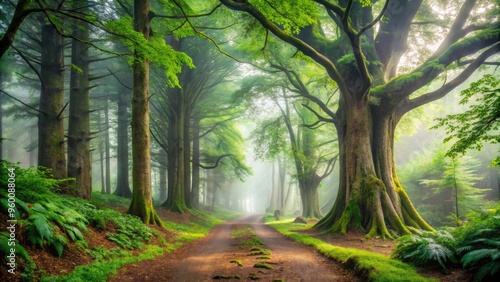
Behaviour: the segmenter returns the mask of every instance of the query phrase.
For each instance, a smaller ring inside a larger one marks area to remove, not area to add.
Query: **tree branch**
[[[45,115],[47,115],[47,113],[39,110],[30,105],[25,103],[19,99],[11,95],[4,90],[2,89],[0,89],[0,92],[4,93],[6,95],[12,99],[18,102],[24,106],[37,112],[42,113]]]
[[[440,74],[452,63],[462,58],[475,53],[484,48],[491,47],[487,54],[493,54],[498,51],[498,41],[500,41],[500,23],[497,23],[495,27],[478,32],[475,36],[466,38],[452,45],[440,56],[433,60],[429,60],[409,74],[400,76],[393,79],[384,85],[371,90],[373,94],[388,99],[386,105],[392,107],[396,107],[400,102],[419,89],[434,79]]]
[[[219,156],[216,160],[214,165],[210,166],[207,166],[203,165],[200,163],[197,164],[193,163],[194,165],[198,165],[200,167],[204,169],[215,169],[219,164],[222,158],[226,157],[233,156],[233,154],[226,154]]]
[[[349,90],[343,78],[336,67],[333,62],[306,43],[305,42],[286,33],[262,14],[262,13],[249,3],[245,1],[245,3],[241,3],[229,0],[220,0],[225,6],[231,9],[245,12],[251,15],[261,23],[261,25],[270,31],[279,38],[284,41],[295,47],[325,68],[330,78],[337,82],[342,94],[348,96]]]
[[[405,100],[397,110],[397,116],[401,117],[408,112],[416,108],[428,103],[439,99],[443,97],[462,83],[475,71],[485,62],[487,58],[499,52],[500,43],[497,43],[485,51],[470,63],[468,67],[464,70],[456,77],[452,80],[436,90],[415,98],[410,100]]]

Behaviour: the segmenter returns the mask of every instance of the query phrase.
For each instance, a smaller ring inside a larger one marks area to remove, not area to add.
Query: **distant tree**
[[[118,101],[117,141],[117,178],[116,189],[114,193],[115,195],[123,197],[130,198],[132,195],[129,182],[129,138],[128,129],[130,124],[129,119],[128,107],[129,103],[130,95],[128,95],[129,90],[122,87],[123,91],[118,93],[117,97]]]

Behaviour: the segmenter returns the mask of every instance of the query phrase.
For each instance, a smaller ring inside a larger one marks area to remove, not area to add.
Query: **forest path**
[[[262,281],[272,281],[276,279],[285,279],[280,281],[319,281],[359,281],[354,275],[340,266],[317,253],[313,248],[303,245],[285,237],[269,226],[263,224],[262,215],[246,215],[216,226],[208,235],[201,239],[185,245],[173,253],[164,255],[153,260],[149,260],[127,266],[121,269],[110,281],[176,281],[183,282],[216,281],[212,278],[217,275],[224,276],[240,275],[241,279],[222,279],[226,281],[253,281],[256,275]],[[255,256],[248,256],[249,250],[240,248],[240,242],[230,236],[233,229],[241,230],[250,227],[271,252],[270,264],[275,270],[270,270],[253,267],[255,263],[262,262]],[[230,261],[235,259],[240,260],[244,266],[238,266]]]

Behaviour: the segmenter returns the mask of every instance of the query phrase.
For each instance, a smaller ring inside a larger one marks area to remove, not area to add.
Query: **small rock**
[[[300,216],[296,218],[295,217],[294,223],[300,223],[307,224],[307,221],[304,217]]]

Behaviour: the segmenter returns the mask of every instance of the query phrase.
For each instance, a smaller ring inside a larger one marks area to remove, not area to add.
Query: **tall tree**
[[[40,17],[40,22],[42,26],[41,49],[41,67],[40,71],[41,89],[38,123],[39,146],[38,147],[38,165],[49,168],[56,179],[62,179],[67,177],[65,143],[63,115],[64,105],[64,75],[63,38],[52,24],[48,23],[46,17]]]
[[[324,68],[327,76],[337,84],[340,95],[338,108],[334,109],[312,96],[304,96],[318,104],[327,116],[318,113],[318,119],[330,121],[335,125],[339,141],[340,187],[336,201],[330,212],[315,227],[324,230],[345,232],[356,229],[366,230],[368,237],[376,236],[391,237],[390,229],[400,234],[410,234],[409,226],[429,230],[433,230],[420,216],[397,178],[393,155],[394,129],[404,114],[426,103],[443,97],[473,73],[485,60],[498,52],[500,36],[500,29],[497,16],[469,25],[470,19],[482,9],[493,11],[499,7],[496,1],[465,0],[452,16],[450,26],[445,29],[435,28],[436,35],[446,34],[437,48],[430,56],[422,51],[418,65],[405,73],[398,72],[404,54],[413,50],[407,43],[409,39],[416,41],[420,30],[414,24],[418,11],[422,17],[433,12],[429,3],[419,0],[383,1],[376,10],[369,0],[341,0],[337,2],[325,0],[307,1],[294,1],[293,5],[275,1],[250,2],[246,1],[220,0],[227,8],[247,13],[276,38],[294,47],[305,57],[313,60]],[[416,97],[410,95],[435,79],[455,62],[467,58],[466,65],[457,76],[436,90]],[[378,24],[378,31],[373,29]]]
[[[133,71],[132,123],[132,152],[133,166],[132,170],[133,182],[133,194],[131,203],[128,212],[141,218],[144,223],[162,225],[161,221],[154,209],[152,203],[151,175],[150,160],[149,110],[149,61],[137,48],[134,52]],[[150,11],[149,0],[134,0],[134,29],[142,35],[145,40],[149,40],[150,34]]]
[[[127,110],[130,97],[126,94],[128,90],[124,90],[124,93],[118,93],[117,97],[118,101],[117,142],[117,184],[114,194],[118,196],[129,198],[132,196],[129,183],[129,143],[128,133],[129,121],[129,116]]]
[[[82,42],[89,42],[89,23],[84,21],[74,20],[72,35],[73,36],[71,54],[70,94],[69,105],[68,140],[68,161],[67,165],[68,171],[68,177],[75,178],[76,182],[76,190],[74,194],[85,199],[90,199],[92,191],[92,180],[90,150],[90,127],[89,78],[89,56],[88,52],[89,46]],[[75,11],[88,6],[88,0],[72,1]]]

